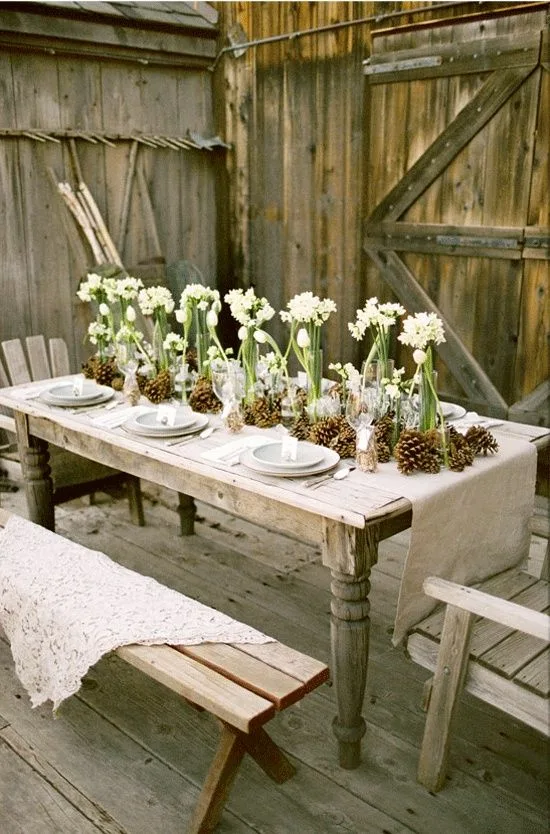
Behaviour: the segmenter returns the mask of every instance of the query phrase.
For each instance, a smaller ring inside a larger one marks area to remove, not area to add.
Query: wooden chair
[[[54,492],[54,504],[60,504],[70,500],[123,484],[127,490],[132,521],[141,526],[145,525],[139,478],[86,459],[56,446],[50,445],[50,462]],[[12,385],[26,383],[37,380],[66,375],[71,373],[66,342],[60,338],[49,339],[49,353],[46,347],[46,341],[43,335],[29,336],[25,341],[28,358],[28,362],[21,342],[18,338],[1,342],[6,365],[7,374],[0,362],[0,385]],[[0,428],[15,434],[15,422],[10,414],[0,414]]]
[[[488,580],[475,588],[463,586],[440,578],[430,577],[424,581],[424,593],[446,604],[416,626],[409,635],[407,649],[411,659],[436,673],[429,684],[427,715],[417,774],[418,781],[434,793],[442,788],[445,781],[452,727],[463,688],[480,699],[493,705],[545,735],[550,735],[550,617],[547,612],[550,604],[548,579],[537,579],[518,569],[511,569]]]

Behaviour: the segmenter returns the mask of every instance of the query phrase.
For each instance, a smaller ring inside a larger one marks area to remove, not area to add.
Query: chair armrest
[[[424,591],[427,595],[453,606],[547,641],[550,640],[550,616],[533,610],[513,602],[499,598],[490,594],[437,577],[428,577],[423,584]]]

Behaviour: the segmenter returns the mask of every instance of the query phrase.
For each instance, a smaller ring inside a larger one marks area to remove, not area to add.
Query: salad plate
[[[250,449],[243,450],[240,456],[240,463],[255,472],[274,477],[280,477],[299,478],[324,473],[334,468],[340,460],[339,454],[333,450],[320,447],[323,451],[323,455],[321,460],[317,463],[292,469],[284,468],[275,468],[264,463],[259,462],[253,455],[254,450]]]
[[[105,402],[113,397],[115,392],[111,387],[99,385],[91,380],[86,380],[80,391],[71,383],[58,384],[41,393],[40,398],[48,404],[63,407],[69,407],[93,405]]]
[[[265,443],[251,450],[254,461],[268,469],[287,470],[302,469],[306,467],[310,467],[322,462],[324,459],[326,450],[322,447],[308,442],[298,442],[296,449],[296,457],[293,461],[282,457],[283,447],[283,443],[277,441]]]
[[[159,428],[141,424],[136,417],[129,419],[123,424],[123,428],[132,434],[145,437],[167,438],[191,435],[200,431],[206,427],[209,420],[207,415],[195,413],[192,420],[185,425],[175,426],[163,425]]]
[[[442,408],[443,416],[446,420],[454,420],[459,419],[466,414],[466,409],[462,406],[447,402],[440,402],[441,408]]]

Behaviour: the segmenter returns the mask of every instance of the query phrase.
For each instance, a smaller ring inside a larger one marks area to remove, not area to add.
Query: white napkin
[[[213,461],[230,461],[238,457],[242,451],[259,447],[270,440],[264,435],[251,435],[249,436],[244,436],[215,448],[204,452],[201,456],[203,459]]]
[[[477,425],[487,428],[494,427],[502,425],[503,421],[487,417],[481,416],[477,413],[472,411],[466,413],[462,418],[451,421],[452,426],[459,432],[463,432],[472,426]]]
[[[91,417],[90,420],[96,425],[108,428],[115,428],[120,426],[132,417],[136,417],[150,409],[146,406],[129,406],[113,412],[103,413]]]

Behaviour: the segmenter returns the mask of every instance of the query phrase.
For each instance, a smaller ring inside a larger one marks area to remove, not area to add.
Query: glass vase
[[[437,372],[423,366],[420,373],[418,396],[419,431],[427,431],[436,427],[438,422],[437,415]]]
[[[309,416],[312,421],[318,420],[317,406],[322,394],[323,353],[321,349],[311,349],[307,358],[307,407]]]

